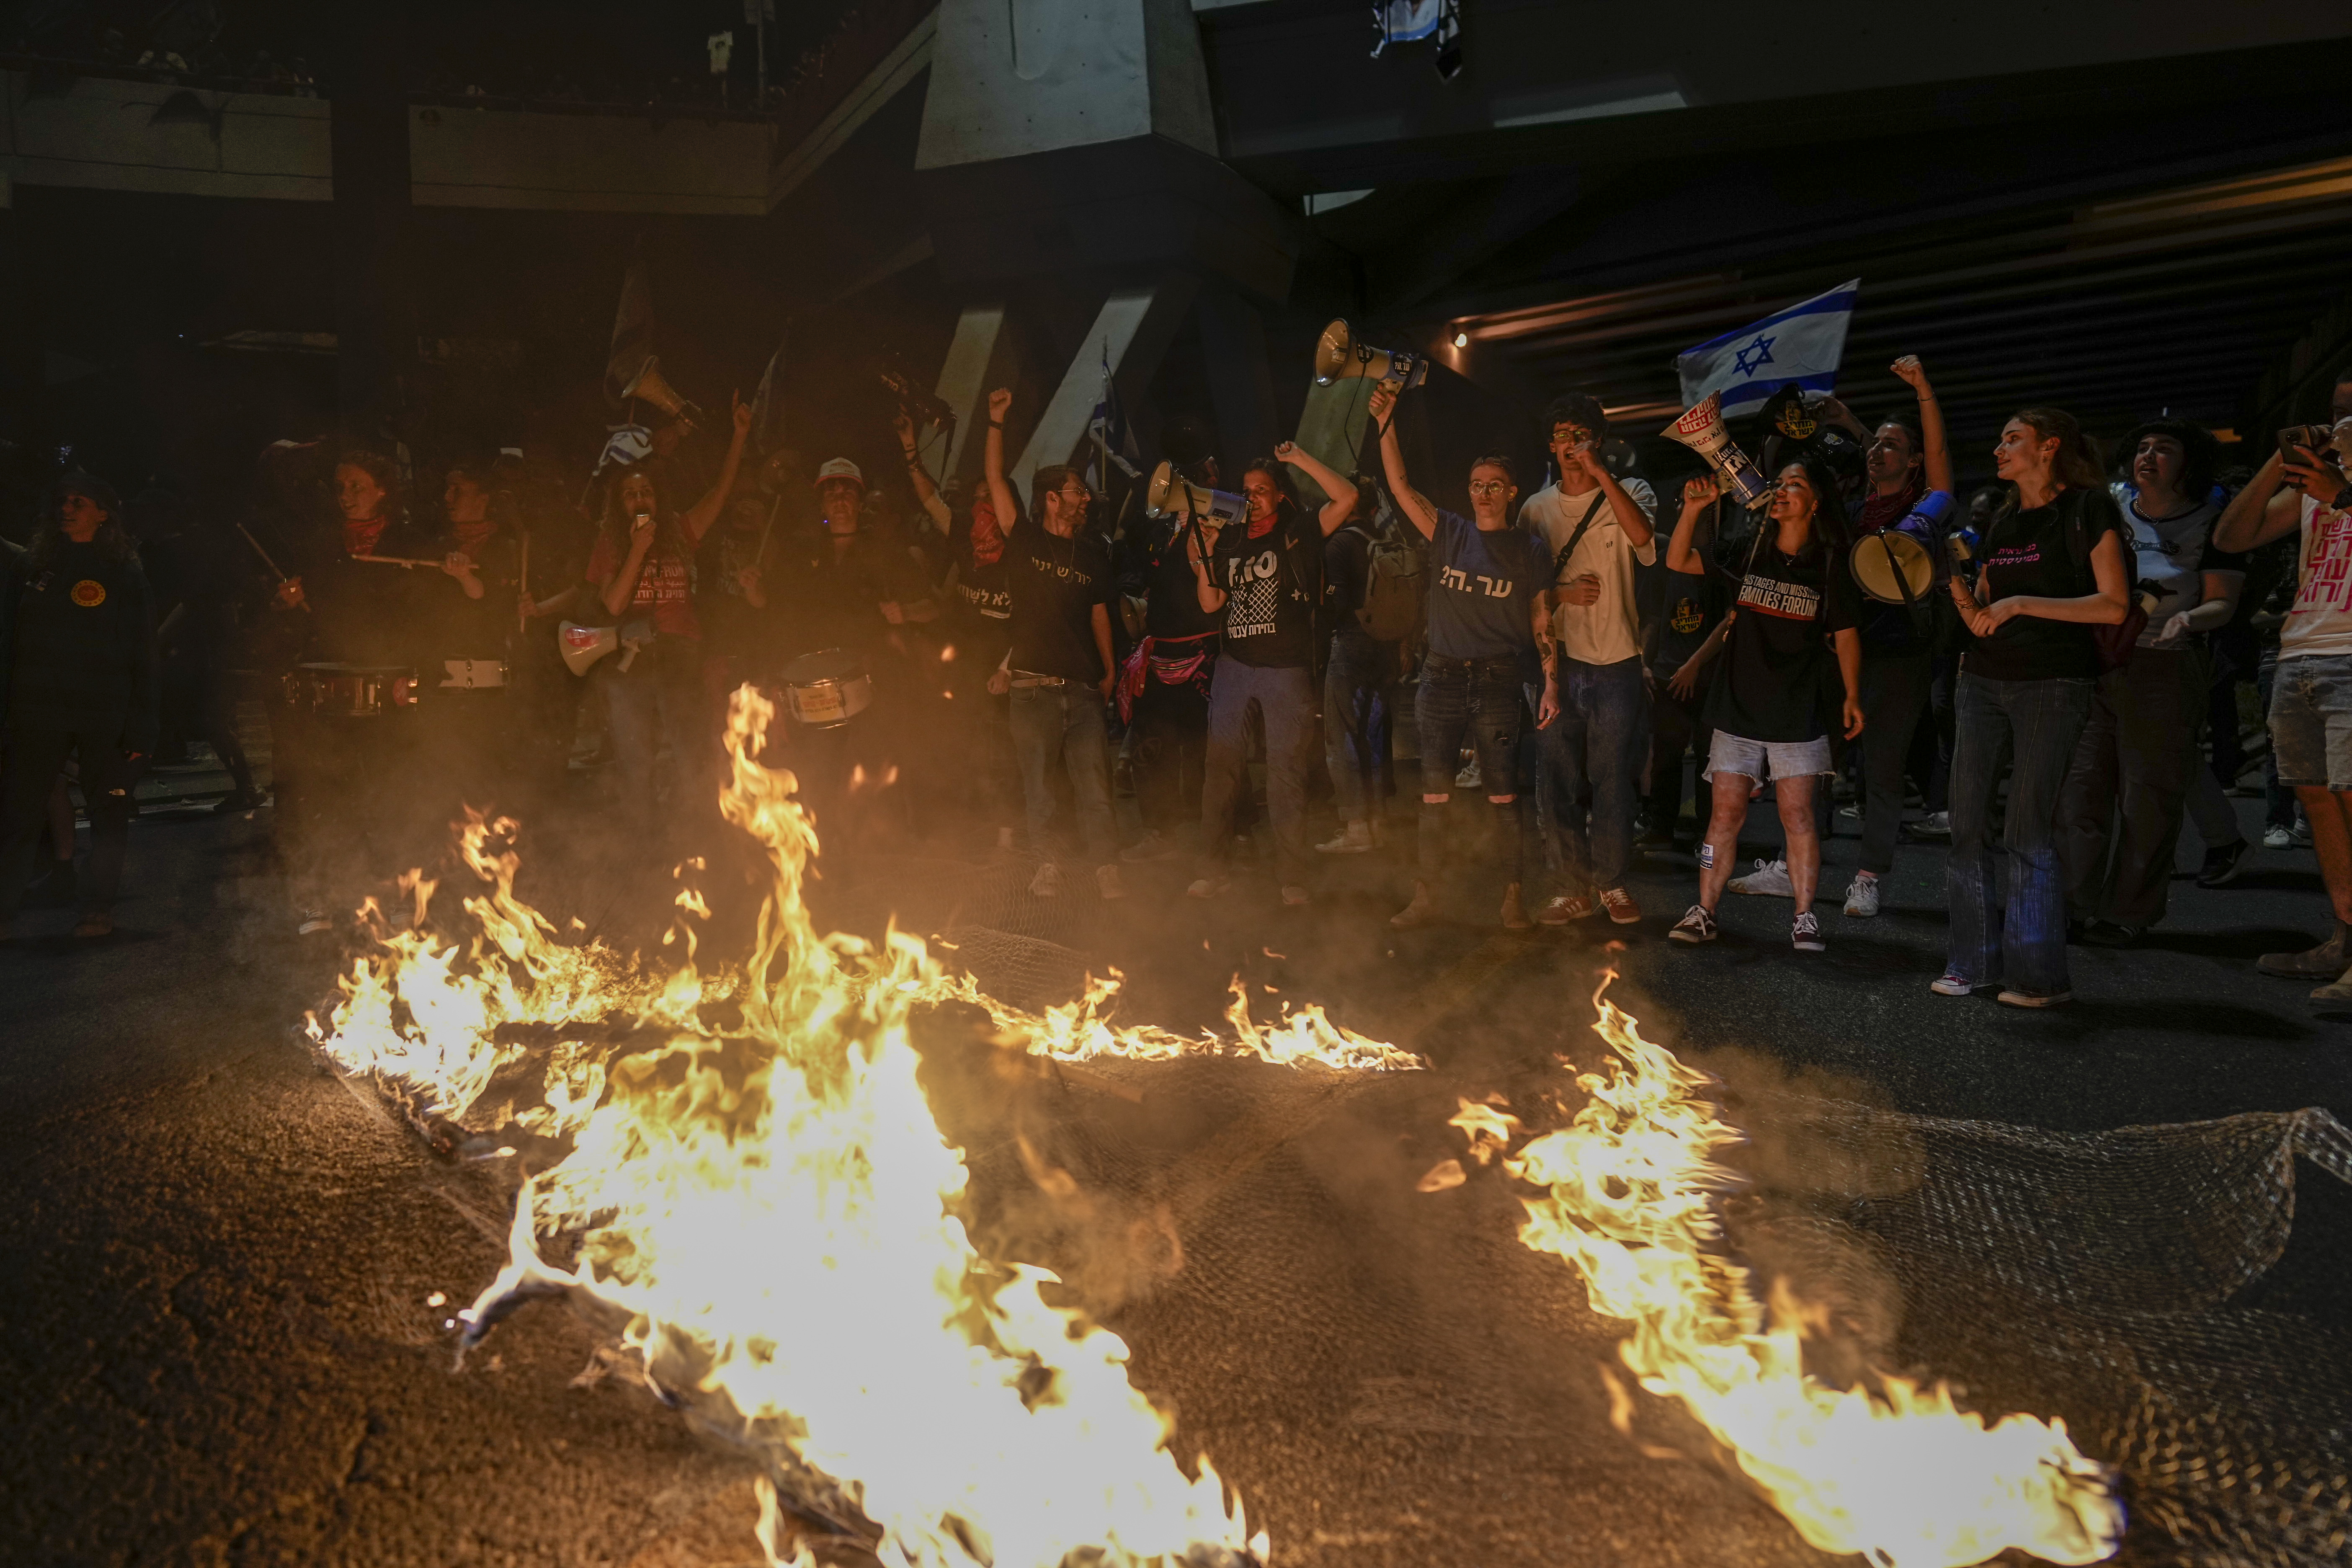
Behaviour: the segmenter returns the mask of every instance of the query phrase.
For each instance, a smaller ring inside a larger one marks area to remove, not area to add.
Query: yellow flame
[[[499,1025],[629,1016],[663,1043],[616,1056],[569,1038],[546,1054],[547,1095],[533,1130],[572,1138],[571,1153],[522,1185],[507,1267],[463,1316],[476,1334],[523,1296],[552,1289],[581,1292],[626,1315],[625,1336],[658,1387],[718,1394],[845,1489],[908,1563],[1055,1564],[1089,1546],[1118,1563],[1178,1555],[1197,1544],[1237,1552],[1247,1536],[1208,1465],[1189,1480],[1165,1448],[1171,1422],[1128,1383],[1124,1343],[1041,1295],[1045,1270],[994,1266],[976,1254],[955,1212],[967,1181],[961,1152],[944,1143],[918,1085],[907,1017],[915,999],[953,989],[917,939],[893,932],[879,952],[853,937],[815,935],[799,894],[814,837],[788,775],[756,763],[773,709],[749,689],[735,694],[727,739],[734,767],[721,809],[762,846],[775,875],[746,968],[709,983],[709,998],[740,1005],[741,1030],[721,1034],[700,1021],[707,984],[689,963],[660,978],[629,973],[601,950],[557,947],[548,922],[514,899],[510,825],[470,820],[462,837],[486,892],[467,901],[482,931],[464,953],[415,930],[384,934],[377,953],[355,964],[320,1047],[345,1068],[375,1074],[445,1116],[462,1116],[523,1047],[498,1044]],[[761,1512],[770,1556],[785,1561],[772,1493]]]
[[[1620,1354],[1647,1391],[1679,1401],[1724,1445],[1811,1544],[1904,1568],[1964,1568],[2016,1546],[2058,1564],[2097,1563],[2117,1549],[2125,1520],[2105,1471],[2074,1447],[2062,1422],[2013,1414],[1991,1424],[1956,1406],[1948,1387],[1884,1374],[1871,1387],[1831,1388],[1804,1371],[1799,1310],[1783,1296],[1768,1313],[1756,1303],[1746,1269],[1726,1258],[1713,1199],[1732,1179],[1710,1156],[1739,1137],[1695,1090],[1711,1080],[1641,1037],[1632,1017],[1601,996],[1598,1032],[1614,1058],[1607,1071],[1576,1078],[1589,1100],[1569,1126],[1534,1139],[1504,1163],[1509,1173],[1549,1191],[1528,1203],[1524,1244],[1565,1258],[1583,1276],[1593,1310],[1633,1323]],[[1456,1120],[1477,1145],[1506,1131],[1488,1108],[1466,1103]]]

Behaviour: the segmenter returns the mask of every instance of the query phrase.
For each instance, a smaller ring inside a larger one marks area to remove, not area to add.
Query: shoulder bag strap
[[[1606,490],[1597,488],[1594,496],[1570,536],[1555,558],[1553,566],[1555,582],[1559,580],[1594,520],[1600,507],[1606,499]]]

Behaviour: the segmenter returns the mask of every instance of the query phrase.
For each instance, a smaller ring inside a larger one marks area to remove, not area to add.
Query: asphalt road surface
[[[443,1322],[503,1258],[499,1188],[437,1158],[366,1098],[317,1071],[291,1031],[333,967],[293,937],[263,812],[254,818],[148,816],[134,830],[131,889],[110,941],[72,943],[69,910],[28,911],[0,966],[0,1563],[711,1564],[751,1563],[750,1466],[599,1360],[595,1333],[560,1307],[526,1310],[457,1369]],[[1385,923],[1411,887],[1407,847],[1328,863],[1311,909],[1280,910],[1267,875],[1247,868],[1219,900],[1184,900],[1181,863],[1131,868],[1123,905],[1073,896],[1035,912],[1034,930],[1127,970],[1129,1016],[1182,1026],[1214,1021],[1234,973],[1425,1053],[1442,1074],[1389,1084],[1318,1136],[1362,1141],[1360,1212],[1373,1224],[1437,1140],[1455,1090],[1546,1069],[1553,1052],[1591,1055],[1591,994],[1604,963],[1622,971],[1613,995],[1685,1058],[1913,1111],[2079,1131],[2320,1104],[2352,1118],[2344,1022],[2313,1015],[2300,987],[2254,974],[2255,953],[2309,942],[2326,914],[2308,854],[2261,852],[2238,887],[2209,892],[2179,881],[2171,918],[2140,951],[2075,953],[2076,1006],[2040,1016],[1931,995],[1944,928],[1939,851],[1905,847],[1879,920],[1848,922],[1824,900],[1827,954],[1790,953],[1784,900],[1727,900],[1724,942],[1691,952],[1663,941],[1694,882],[1687,856],[1647,856],[1634,884],[1647,914],[1639,927],[1501,932],[1486,884],[1435,926],[1404,933]],[[1185,1421],[1272,1524],[1281,1561],[1326,1564],[1824,1562],[1715,1467],[1649,1460],[1609,1431],[1594,1364],[1609,1348],[1563,1271],[1510,1241],[1507,1205],[1471,1199],[1443,1246],[1401,1246],[1373,1268],[1326,1258],[1324,1274],[1412,1329],[1378,1354],[1311,1334],[1233,1333],[1188,1365],[1181,1338],[1154,1334],[1150,1303],[1130,1314],[1140,1379],[1192,1389]],[[1413,1300],[1416,1279],[1466,1268],[1512,1300],[1487,1325]],[[1482,1364],[1527,1367],[1517,1378],[1448,1378],[1444,1346],[1475,1342]],[[2315,1191],[2308,1223],[2343,1228],[2347,1205]],[[1842,889],[1856,844],[1834,839],[1825,884]],[[595,900],[550,880],[549,904]],[[1751,826],[1768,853],[1769,807]]]

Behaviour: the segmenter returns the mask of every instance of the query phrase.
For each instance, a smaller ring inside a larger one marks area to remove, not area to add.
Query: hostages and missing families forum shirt
[[[1708,728],[1755,742],[1799,742],[1822,738],[1828,731],[1822,697],[1836,668],[1829,637],[1858,626],[1859,600],[1843,560],[1815,539],[1792,556],[1777,548],[1777,529],[1766,519],[1762,538],[1718,556],[1717,567],[1732,586],[1732,628],[1704,710]]]

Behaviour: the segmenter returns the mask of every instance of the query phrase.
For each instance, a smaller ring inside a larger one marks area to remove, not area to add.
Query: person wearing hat
[[[61,478],[46,498],[42,523],[24,558],[0,572],[0,646],[7,665],[0,687],[0,725],[5,725],[6,764],[0,784],[0,935],[7,934],[29,877],[53,783],[69,757],[76,759],[93,833],[89,874],[80,880],[81,917],[73,932],[82,938],[108,935],[127,853],[135,779],[156,743],[160,679],[150,587],[112,487],[78,469]]]

